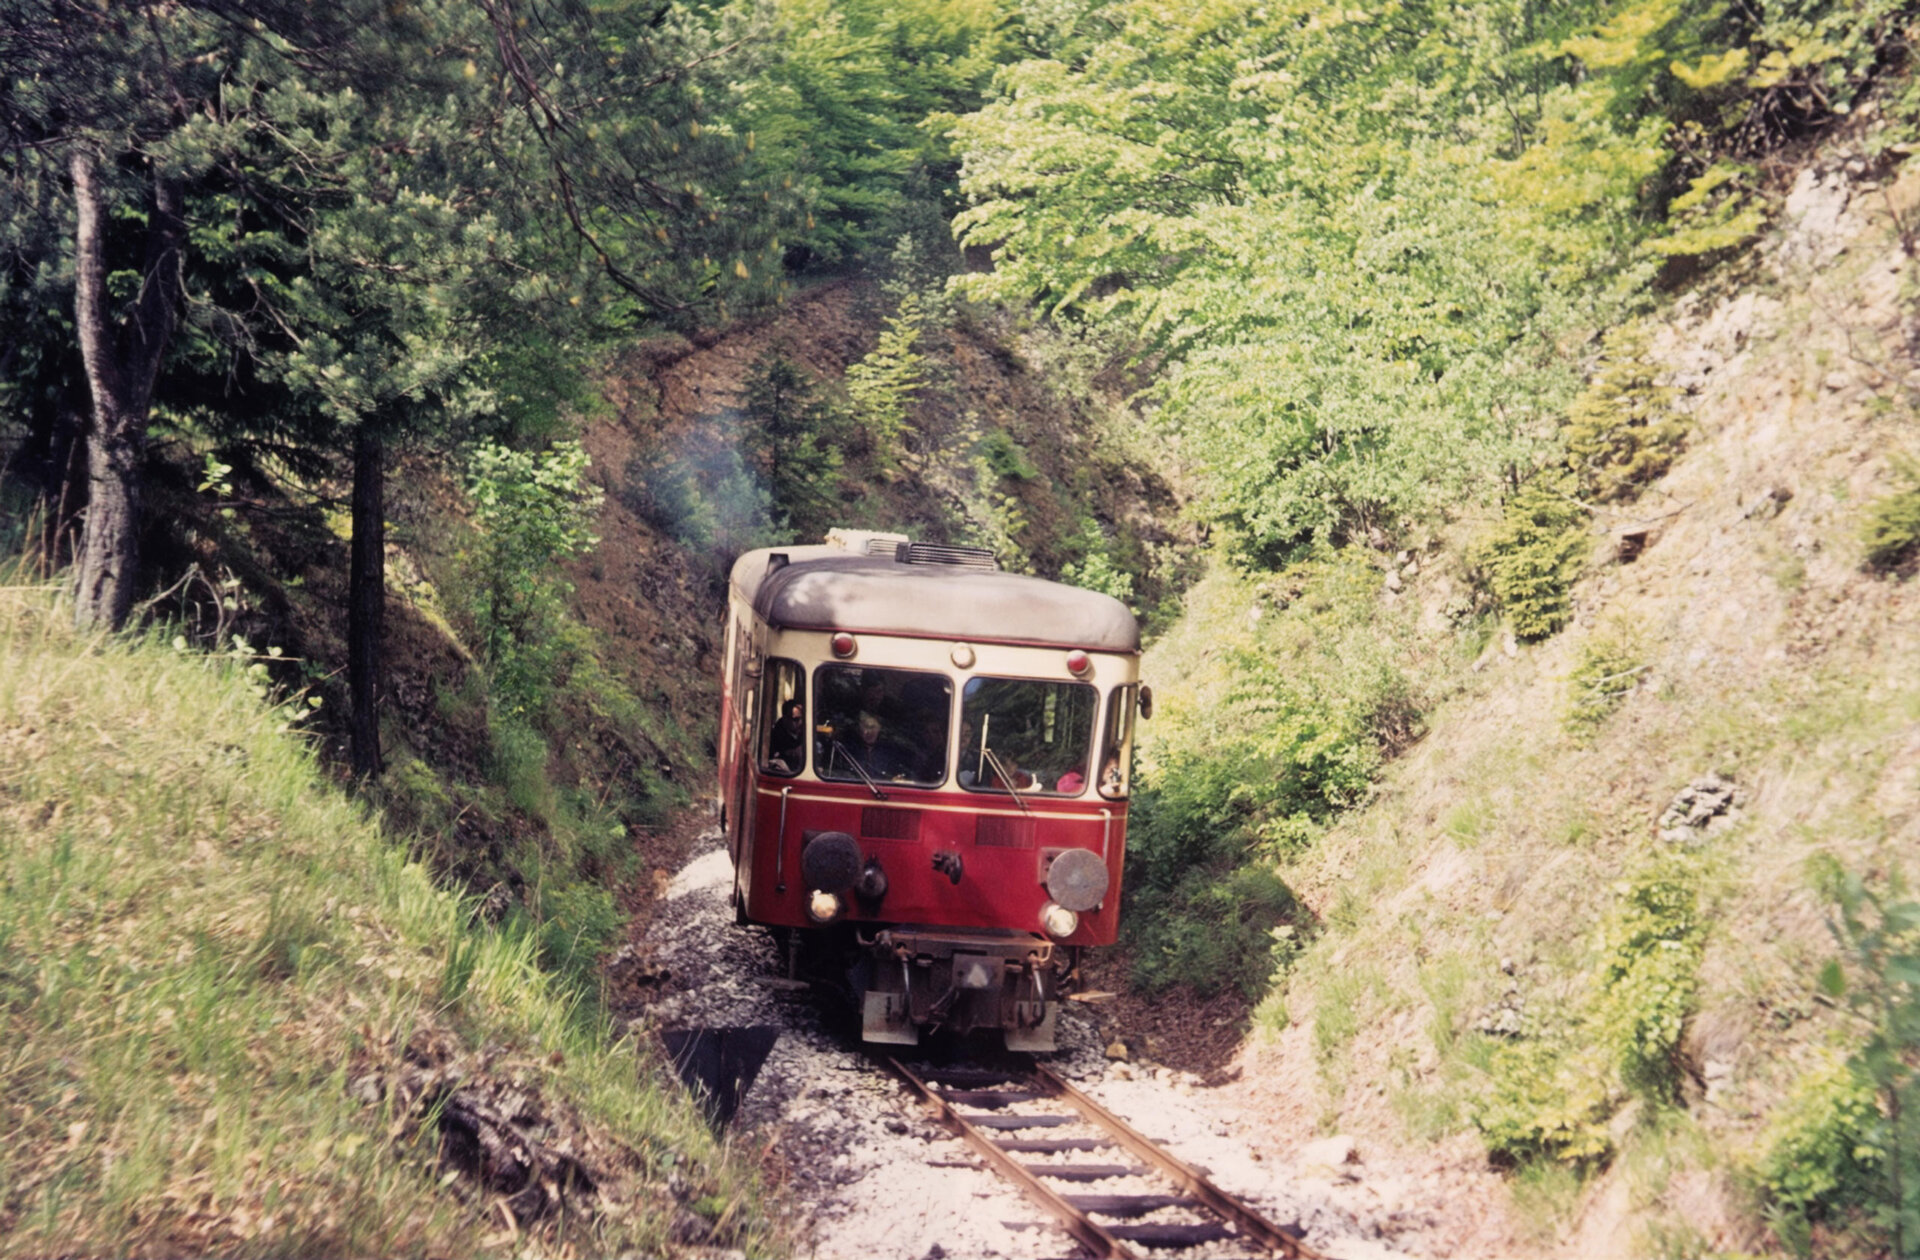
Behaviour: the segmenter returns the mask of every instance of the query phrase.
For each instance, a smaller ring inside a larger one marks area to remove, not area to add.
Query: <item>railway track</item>
[[[966,1141],[983,1161],[1050,1213],[1087,1253],[1101,1260],[1138,1260],[1147,1248],[1156,1253],[1208,1247],[1208,1254],[1279,1256],[1294,1260],[1329,1260],[1289,1231],[1268,1221],[1041,1064],[1003,1069],[970,1066],[911,1066],[888,1056],[882,1062],[936,1110],[944,1123]]]

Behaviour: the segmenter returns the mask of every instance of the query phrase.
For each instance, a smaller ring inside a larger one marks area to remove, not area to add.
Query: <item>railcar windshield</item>
[[[822,664],[814,674],[815,735],[814,768],[819,778],[838,781],[888,781],[935,787],[945,780],[953,684],[943,675],[924,671]]]
[[[977,677],[968,681],[963,691],[958,782],[969,790],[1034,792],[1052,795],[1078,796],[1086,789],[1098,692],[1085,683]]]

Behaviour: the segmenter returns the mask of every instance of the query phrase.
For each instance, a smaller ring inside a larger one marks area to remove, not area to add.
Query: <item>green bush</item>
[[[1873,572],[1886,573],[1904,571],[1920,556],[1920,463],[1910,459],[1895,460],[1895,472],[1905,484],[1903,488],[1881,497],[1869,506],[1862,532],[1866,566]]]
[[[1646,329],[1636,322],[1618,327],[1607,334],[1601,363],[1582,394],[1571,405],[1566,433],[1567,465],[1575,475],[1581,498],[1598,503],[1631,501],[1644,485],[1665,473],[1684,446],[1687,427],[1684,417],[1673,408],[1677,390],[1657,383],[1658,366],[1650,357]]]
[[[1613,1150],[1606,1125],[1615,1103],[1607,1086],[1607,1075],[1590,1047],[1576,1050],[1570,1043],[1529,1039],[1492,1046],[1488,1064],[1489,1089],[1474,1104],[1472,1119],[1495,1162],[1514,1165],[1544,1158],[1576,1165],[1603,1161]]]
[[[1292,566],[1272,584],[1220,586],[1236,602],[1254,593],[1261,613],[1243,634],[1210,637],[1204,652],[1214,691],[1187,710],[1167,706],[1150,731],[1151,776],[1135,787],[1127,866],[1130,906],[1125,923],[1142,985],[1185,983],[1257,993],[1274,971],[1272,927],[1292,916],[1291,897],[1270,866],[1311,844],[1331,818],[1365,798],[1387,754],[1417,729],[1420,699],[1402,666],[1391,624],[1380,620],[1379,573],[1362,557],[1337,553]]]
[[[1597,1041],[1606,1051],[1620,1080],[1628,1089],[1656,1103],[1673,1102],[1678,1086],[1677,1053],[1685,1019],[1692,1009],[1701,950],[1701,931],[1691,874],[1682,864],[1674,870],[1639,880],[1625,888],[1622,903],[1606,926],[1605,953],[1599,977],[1602,998],[1595,1018]]]
[[[1776,1220],[1801,1223],[1873,1201],[1884,1186],[1885,1152],[1873,1140],[1882,1123],[1873,1089],[1836,1058],[1798,1080],[1787,1102],[1773,1115],[1760,1142],[1760,1153],[1752,1174]]]
[[[1789,1225],[1856,1205],[1863,1211],[1860,1224],[1882,1236],[1896,1257],[1920,1254],[1920,1070],[1914,1051],[1920,1044],[1920,901],[1908,900],[1904,880],[1896,869],[1878,889],[1830,859],[1816,859],[1813,874],[1837,908],[1834,932],[1842,952],[1824,966],[1817,981],[1824,995],[1853,1013],[1861,1039],[1846,1062],[1848,1080],[1810,1080],[1779,1117],[1758,1174],[1778,1216]]]
[[[547,776],[549,747],[543,735],[524,721],[511,715],[497,714],[489,725],[489,754],[487,768],[489,779],[502,789],[513,806],[526,814],[543,821],[550,820],[555,810],[553,790]]]
[[[1033,480],[1042,475],[1024,447],[1003,430],[988,431],[981,439],[979,445],[980,452],[996,476],[1022,482]]]
[[[1148,905],[1158,905],[1150,914],[1136,901],[1130,921],[1139,927],[1131,933],[1133,983],[1150,994],[1175,985],[1184,985],[1203,997],[1236,988],[1250,1001],[1256,1000],[1298,953],[1299,930],[1276,932],[1292,925],[1303,913],[1290,888],[1269,865],[1257,862],[1216,876],[1198,869],[1161,899],[1148,894]]]
[[[1569,408],[1564,459],[1547,467],[1508,499],[1501,522],[1474,548],[1474,559],[1519,638],[1533,641],[1557,633],[1571,617],[1571,589],[1592,547],[1586,533],[1592,514],[1588,504],[1631,501],[1645,484],[1663,474],[1684,446],[1686,423],[1673,406],[1676,390],[1656,383],[1657,364],[1649,357],[1647,332],[1635,323],[1610,332],[1599,368]]]
[[[1579,659],[1569,677],[1567,706],[1562,725],[1572,734],[1584,737],[1592,734],[1635,687],[1646,666],[1641,663],[1639,645],[1633,635],[1617,629],[1609,633],[1597,634],[1582,645]]]
[[[926,386],[927,358],[918,348],[926,327],[926,316],[919,295],[909,293],[902,298],[895,314],[886,318],[876,349],[846,369],[845,386],[856,417],[868,432],[877,457],[884,467],[891,467],[899,458],[909,405]]]
[[[577,983],[590,983],[597,964],[618,933],[624,920],[611,888],[579,879],[560,880],[540,890],[534,898],[533,919],[518,930],[529,930],[535,935],[542,963]]]
[[[1105,550],[1096,546],[1089,549],[1084,560],[1069,562],[1061,569],[1060,582],[1107,594],[1124,602],[1131,601],[1135,593],[1133,577],[1129,572],[1115,565]]]
[[[1549,472],[1528,483],[1509,500],[1502,520],[1474,550],[1474,559],[1519,639],[1544,639],[1560,630],[1571,616],[1571,588],[1591,548],[1586,532],[1590,513],[1570,495],[1565,473]]]
[[[590,528],[601,503],[602,493],[585,479],[590,460],[579,441],[558,441],[545,451],[520,451],[493,443],[482,443],[471,454],[466,487],[481,533],[471,562],[475,618],[497,705],[514,716],[540,712],[549,696],[562,659],[571,645],[562,630],[570,585],[556,573],[558,562],[592,548],[599,541]]]
[[[1677,1051],[1685,1020],[1692,1007],[1701,948],[1693,870],[1688,863],[1671,864],[1622,887],[1620,904],[1604,925],[1601,956],[1590,998],[1566,1018],[1521,1040],[1491,1047],[1487,1086],[1474,1105],[1473,1119],[1494,1158],[1510,1164],[1545,1158],[1575,1165],[1602,1162],[1613,1153],[1606,1123],[1622,1098],[1633,1092],[1656,1104],[1672,1102],[1677,1084]]]

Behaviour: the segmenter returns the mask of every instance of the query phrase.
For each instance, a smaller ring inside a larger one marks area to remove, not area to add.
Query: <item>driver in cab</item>
[[[908,761],[892,743],[884,738],[882,719],[875,713],[863,711],[858,714],[854,741],[847,751],[851,759],[873,779],[888,779],[905,777],[912,772]]]

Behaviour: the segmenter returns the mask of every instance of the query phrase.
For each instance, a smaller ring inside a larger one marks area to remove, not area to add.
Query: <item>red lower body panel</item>
[[[727,820],[747,918],[766,924],[801,927],[813,925],[807,914],[800,855],[808,834],[835,830],[855,838],[865,863],[877,864],[885,876],[886,894],[874,902],[852,899],[847,917],[855,922],[1040,931],[1040,912],[1050,898],[1044,881],[1048,865],[1061,849],[1086,849],[1101,855],[1108,871],[1108,891],[1097,907],[1081,913],[1078,928],[1063,945],[1111,945],[1117,932],[1126,818],[1126,802],[1033,800],[1025,812],[1008,798],[890,789],[882,802],[864,788],[767,778],[749,786],[739,817]]]

